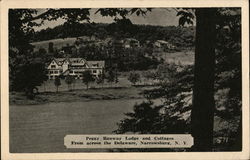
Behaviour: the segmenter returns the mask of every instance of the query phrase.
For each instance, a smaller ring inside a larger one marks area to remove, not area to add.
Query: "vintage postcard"
[[[3,160],[56,159],[239,159],[249,159],[249,16],[248,1],[242,0],[200,1],[196,0],[160,1],[145,0],[125,1],[92,0],[80,1],[65,1],[5,0],[1,2],[1,155]]]

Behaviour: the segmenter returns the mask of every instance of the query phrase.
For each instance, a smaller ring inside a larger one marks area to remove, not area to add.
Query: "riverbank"
[[[105,100],[126,99],[139,99],[144,98],[142,92],[149,87],[134,87],[130,86],[132,87],[124,87],[100,88],[92,88],[87,90],[85,89],[78,89],[71,91],[61,91],[57,93],[58,92],[44,92],[37,94],[33,100],[27,99],[24,93],[20,92],[10,92],[10,105],[36,105],[49,103],[54,102],[84,102],[96,100]]]

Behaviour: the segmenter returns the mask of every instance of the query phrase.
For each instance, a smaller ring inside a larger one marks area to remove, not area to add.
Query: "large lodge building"
[[[93,76],[97,77],[104,72],[105,62],[103,61],[86,61],[85,59],[81,58],[54,58],[47,67],[48,73],[47,72],[48,79],[54,79],[58,76],[62,76],[63,77],[69,75],[73,76],[77,79],[82,79],[82,73],[87,70],[90,70]]]

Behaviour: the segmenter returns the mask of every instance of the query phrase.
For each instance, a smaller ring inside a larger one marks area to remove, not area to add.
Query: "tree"
[[[56,92],[58,92],[58,89],[61,84],[60,78],[57,76],[55,79],[54,84],[56,87]]]
[[[33,89],[37,86],[43,83],[47,78],[46,76],[45,63],[38,58],[34,58],[32,53],[33,47],[29,44],[29,40],[31,36],[31,26],[36,25],[30,22],[28,26],[22,21],[30,15],[36,12],[33,10],[14,10],[10,9],[9,12],[9,61],[10,67],[9,65],[10,71],[10,91],[25,91],[27,98],[34,98]]]
[[[180,15],[179,24],[183,26],[186,22],[188,24],[193,24],[194,15],[196,18],[196,30],[195,53],[195,62],[194,77],[193,100],[193,104],[191,114],[191,133],[194,138],[193,150],[206,151],[211,151],[213,143],[213,123],[215,106],[214,97],[214,87],[215,65],[215,55],[216,25],[216,17],[218,9],[214,8],[199,8],[197,9],[182,9],[178,11],[177,15]],[[193,13],[194,10],[195,16]]]
[[[171,81],[171,78],[175,76],[172,76],[177,72],[177,68],[182,66],[179,65],[178,67],[176,64],[172,63],[165,63],[163,64],[158,65],[157,69],[155,74],[156,78],[162,82]]]
[[[216,9],[210,8],[204,8],[202,9],[196,9],[195,13],[196,17],[196,32],[195,55],[194,83],[193,96],[193,103],[191,115],[191,132],[194,139],[194,145],[192,149],[202,151],[211,151],[213,143],[213,128],[215,104],[214,99],[214,87],[215,65],[215,29]]]
[[[135,104],[134,107],[134,112],[125,113],[125,114],[127,117],[119,122],[118,125],[118,129],[114,131],[115,133],[119,134],[123,134],[127,132],[130,132],[144,134],[159,134],[161,131],[155,124],[161,120],[162,118],[159,111],[162,107],[163,106],[153,107],[153,102],[147,101],[149,102],[143,102],[140,104]]]
[[[18,69],[12,72],[16,72],[12,76],[11,90],[20,91],[25,91],[27,98],[33,99],[35,95],[34,95],[33,91],[36,86],[40,86],[43,82],[43,81],[47,80],[46,71],[43,63],[41,62],[29,62],[31,63],[20,64]]]
[[[82,75],[82,81],[86,86],[87,91],[88,89],[89,82],[93,82],[95,80],[90,70],[87,70],[83,72]]]
[[[227,131],[229,134],[229,145],[225,148],[229,150],[236,151],[242,151],[242,88],[241,80],[242,76],[241,63],[241,31],[241,8],[223,8],[219,10],[219,15],[217,19],[217,23],[216,50],[216,63],[215,86],[216,92],[228,90],[224,96],[222,95],[223,99],[226,95],[226,103],[220,104],[217,103],[216,107],[223,105],[225,109],[223,110],[216,110],[215,115],[225,120],[230,122],[230,124],[237,124],[238,128],[233,129],[231,126]]]
[[[54,53],[54,43],[53,42],[49,42],[48,51],[50,53]]]
[[[108,81],[111,85],[112,87],[112,84],[115,80],[115,75],[112,69],[111,68],[108,72],[107,77],[107,83]]]
[[[116,85],[119,81],[117,67],[115,70],[115,76],[114,81]]]
[[[98,84],[102,84],[102,89],[103,87],[103,86],[105,78],[105,75],[102,71],[102,73],[98,75],[96,82]]]
[[[73,82],[74,77],[70,75],[67,75],[65,79],[65,81],[68,86],[68,88],[69,92],[72,88],[70,90],[70,87]]]
[[[72,78],[72,82],[73,86],[72,90],[76,89],[75,88],[76,80],[75,78]]]
[[[129,75],[128,79],[134,86],[140,79],[140,74],[139,73],[135,73],[131,72]]]
[[[151,71],[145,71],[143,74],[143,75],[147,82],[147,84],[149,80],[151,82],[148,84],[152,84],[152,81],[158,79],[158,76],[155,72]]]

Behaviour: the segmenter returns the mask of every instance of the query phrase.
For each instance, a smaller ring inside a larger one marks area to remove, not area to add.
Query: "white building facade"
[[[65,76],[69,75],[73,76],[77,79],[82,79],[82,73],[87,70],[89,70],[92,74],[93,76],[97,77],[103,73],[104,73],[105,63],[104,61],[86,61],[85,59],[81,58],[54,58],[50,63],[47,68],[48,74],[47,72],[48,79],[54,79],[58,76],[64,77]]]

